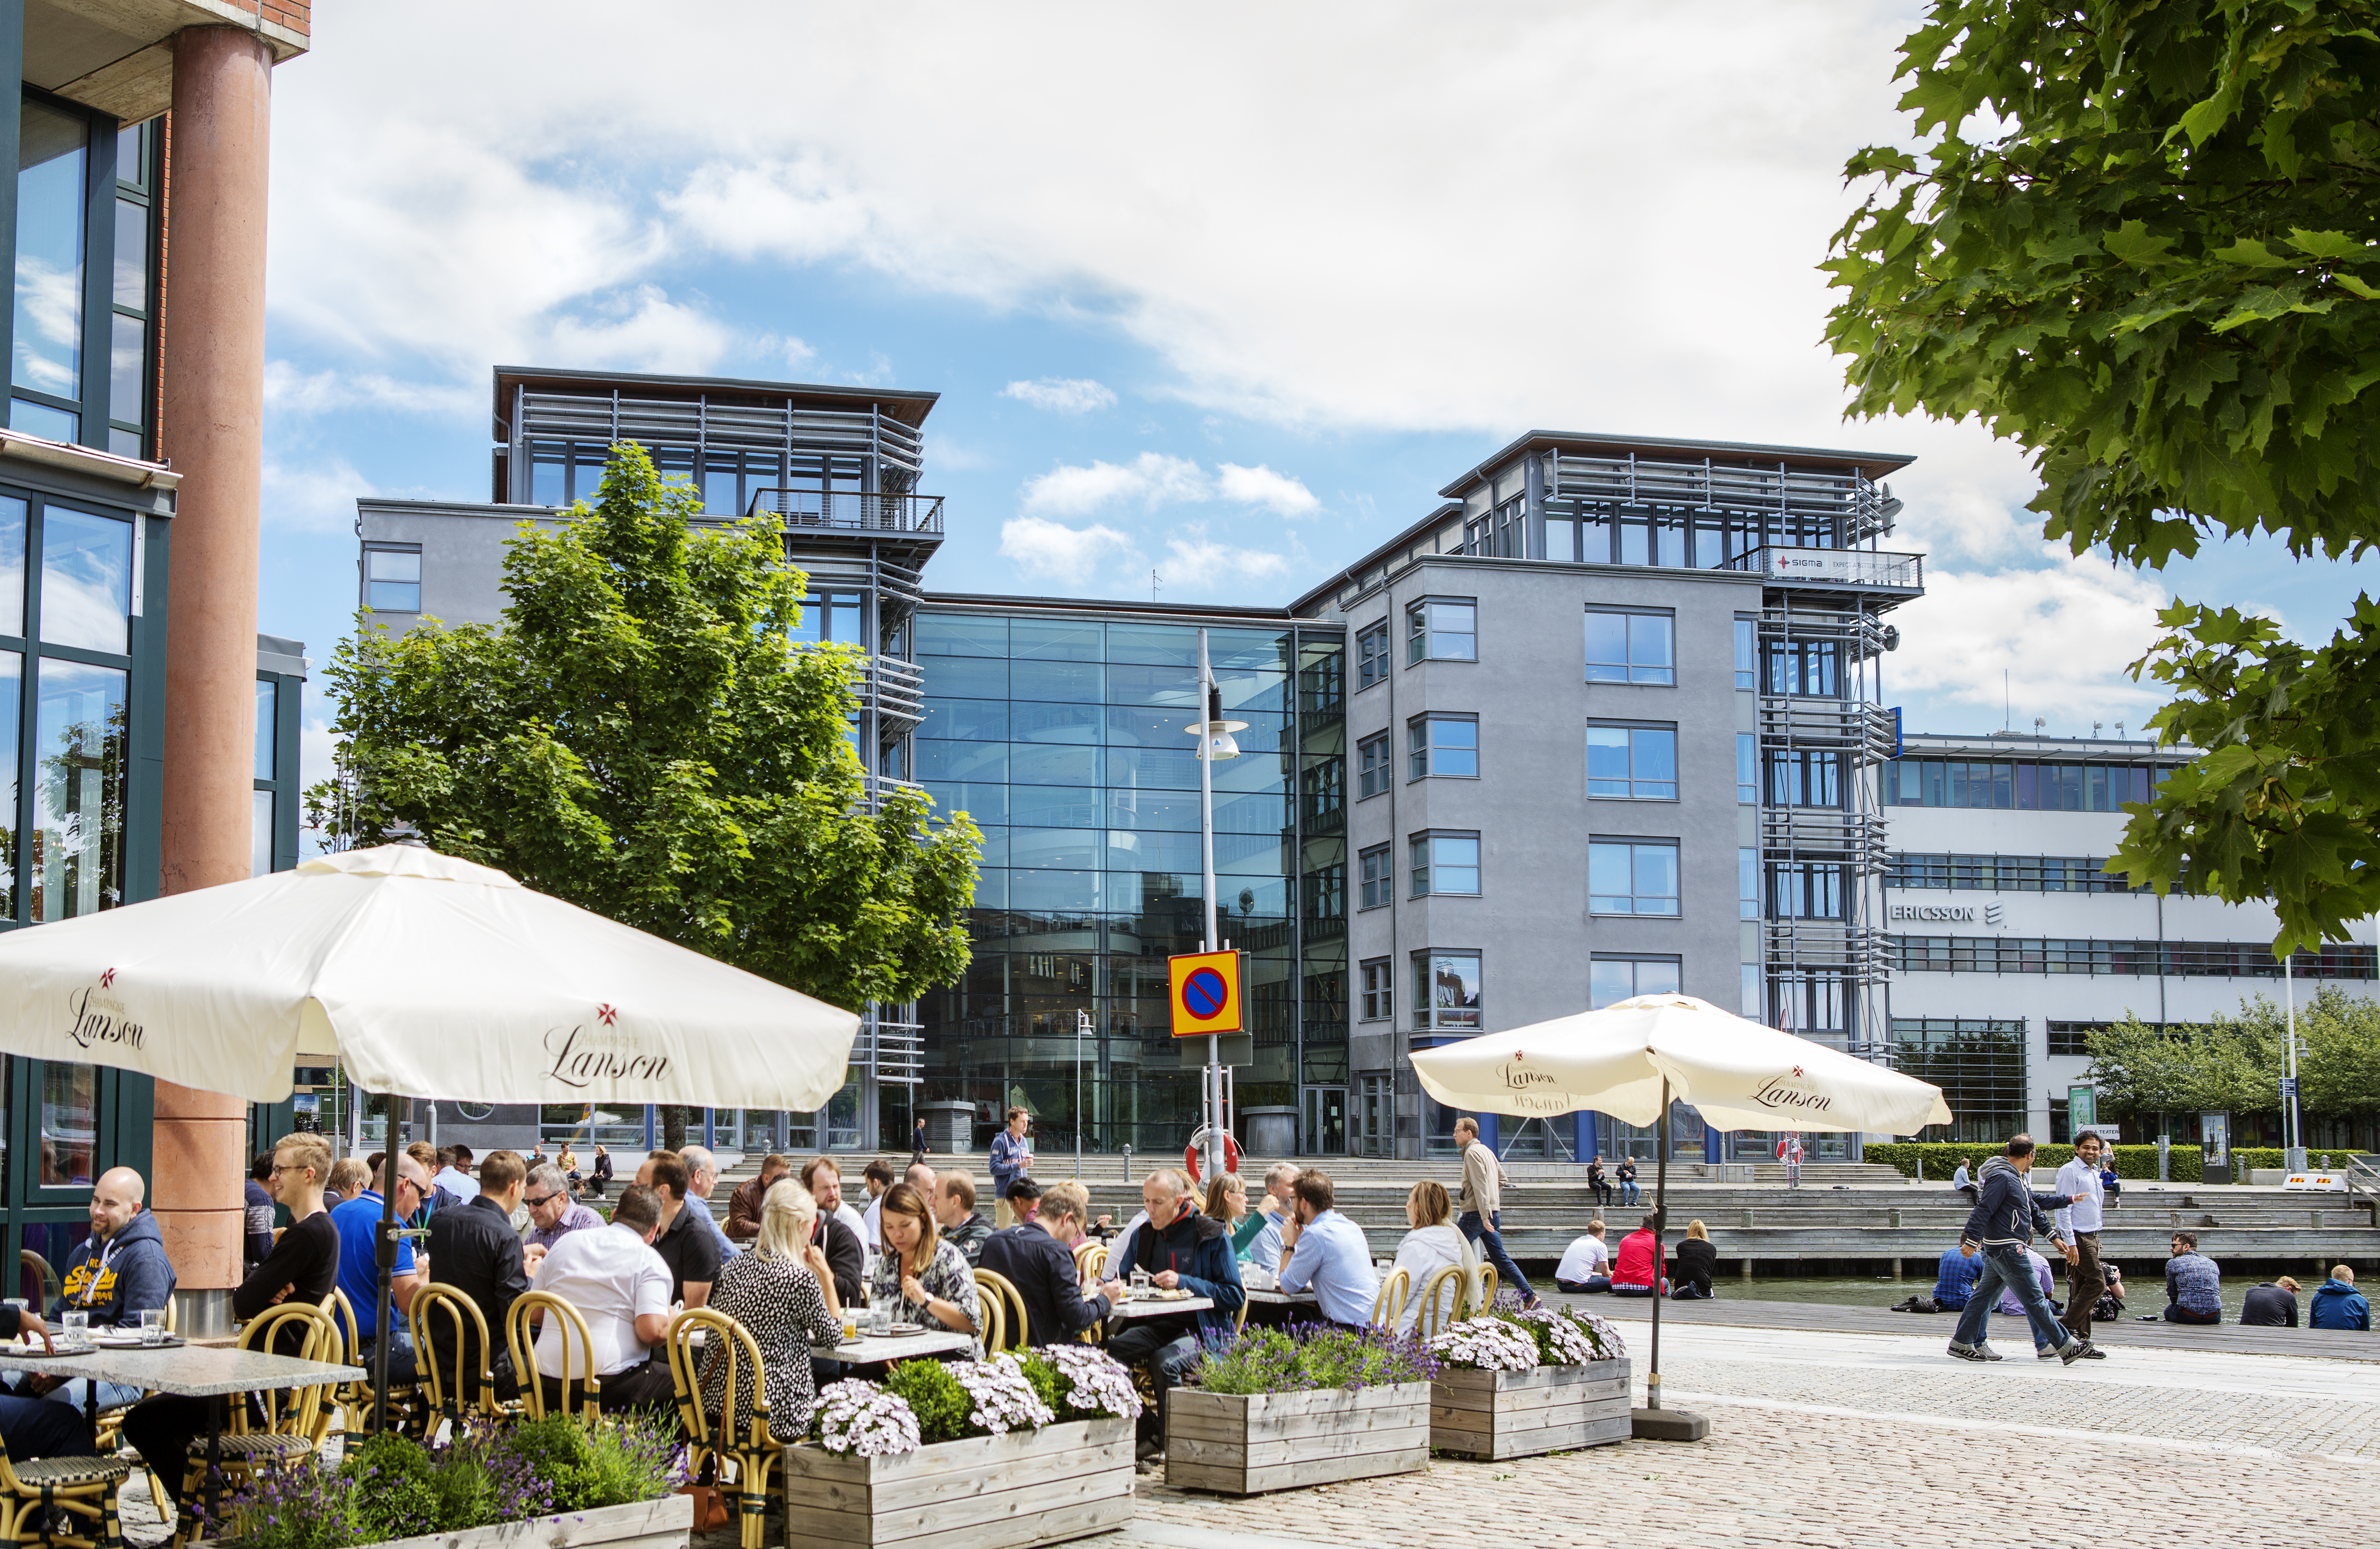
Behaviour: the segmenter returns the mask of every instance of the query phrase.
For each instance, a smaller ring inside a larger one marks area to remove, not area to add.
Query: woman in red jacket
[[[1610,1294],[1622,1297],[1648,1297],[1654,1295],[1654,1284],[1662,1257],[1657,1234],[1658,1217],[1648,1214],[1643,1219],[1639,1229],[1624,1238],[1619,1246],[1611,1275]],[[1667,1296],[1670,1287],[1667,1278],[1660,1279],[1660,1294]]]

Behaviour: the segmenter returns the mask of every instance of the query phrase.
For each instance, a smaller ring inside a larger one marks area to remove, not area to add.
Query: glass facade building
[[[975,956],[964,982],[922,1002],[925,1102],[967,1102],[984,1136],[1007,1105],[1031,1108],[1044,1149],[1099,1151],[1172,1152],[1197,1121],[1198,1080],[1170,1037],[1166,957],[1200,949],[1204,898],[1196,740],[1198,625],[1206,622],[1210,660],[1242,755],[1212,765],[1219,936],[1250,955],[1253,1061],[1234,1073],[1237,1107],[1297,1107],[1310,1114],[1315,1148],[1343,1133],[1346,1078],[1343,631],[1336,627],[1172,611],[961,603],[930,596],[916,621],[927,709],[915,745],[916,774],[945,811],[966,811],[985,832],[983,872],[969,922]]]

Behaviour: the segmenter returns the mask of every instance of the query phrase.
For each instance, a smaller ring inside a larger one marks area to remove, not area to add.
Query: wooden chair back
[[[978,1288],[978,1332],[986,1352],[1006,1348],[1006,1303],[992,1281],[997,1280],[1005,1285],[1004,1278],[992,1272],[978,1269],[972,1273]]]
[[[540,1314],[555,1328],[559,1350],[558,1412],[568,1413],[574,1409],[571,1393],[574,1381],[581,1386],[583,1417],[591,1423],[600,1418],[600,1382],[590,1329],[576,1306],[552,1293],[531,1290],[517,1298],[506,1316],[507,1345],[529,1418],[542,1420],[547,1413],[541,1375],[534,1356],[538,1336],[531,1320]]]
[[[19,1248],[20,1269],[34,1271],[41,1287],[41,1299],[38,1308],[54,1305],[62,1291],[61,1282],[56,1272],[43,1255],[34,1250]]]
[[[1026,1348],[1029,1339],[1029,1322],[1026,1305],[1017,1286],[997,1272],[978,1269],[974,1272],[979,1293],[978,1305],[996,1308],[1000,1322],[987,1325],[986,1353],[1006,1348]],[[1004,1338],[990,1332],[995,1329],[1004,1330]]]
[[[1466,1287],[1464,1273],[1461,1265],[1453,1264],[1440,1269],[1430,1275],[1422,1287],[1417,1326],[1425,1339],[1431,1338],[1463,1319],[1465,1311]],[[1448,1310],[1441,1313],[1442,1304]]]
[[[1370,1320],[1374,1326],[1393,1330],[1400,1321],[1411,1289],[1411,1275],[1406,1268],[1397,1267],[1382,1279],[1378,1291]]]
[[[293,1353],[299,1360],[330,1361],[341,1359],[340,1330],[320,1305],[290,1301],[273,1308],[243,1326],[237,1345],[239,1349],[273,1353]],[[261,1427],[249,1405],[229,1405],[228,1427],[234,1434],[256,1431],[308,1437],[317,1442],[327,1433],[328,1416],[324,1407],[326,1392],[335,1384],[324,1383],[298,1388],[262,1389],[252,1395],[253,1403],[261,1414]],[[294,1352],[282,1349],[288,1330],[302,1329],[302,1340]]]
[[[775,1445],[770,1435],[764,1367],[760,1349],[750,1331],[734,1318],[713,1308],[683,1311],[671,1321],[664,1337],[682,1426],[693,1447],[690,1470],[706,1452],[723,1450],[735,1454]],[[717,1415],[709,1414],[701,1380],[708,1362],[725,1361],[722,1406]],[[739,1396],[750,1393],[752,1416],[748,1431],[739,1434],[735,1430]],[[697,1351],[693,1335],[702,1330],[702,1349]],[[808,1360],[807,1348],[794,1351],[794,1359]]]
[[[460,1422],[468,1409],[491,1417],[495,1413],[492,1349],[483,1314],[468,1296],[451,1285],[433,1282],[418,1288],[413,1298],[408,1319],[417,1354],[417,1366],[428,1389],[431,1410],[439,1418]],[[443,1357],[432,1333],[443,1330],[451,1337]],[[470,1370],[475,1350],[477,1371]],[[476,1378],[476,1397],[471,1379]]]
[[[1482,1315],[1494,1307],[1499,1284],[1499,1273],[1492,1264],[1482,1264],[1479,1273],[1479,1302],[1475,1311]]]
[[[1092,1239],[1087,1239],[1075,1248],[1074,1255],[1079,1282],[1087,1286],[1102,1275],[1110,1250],[1107,1244]]]

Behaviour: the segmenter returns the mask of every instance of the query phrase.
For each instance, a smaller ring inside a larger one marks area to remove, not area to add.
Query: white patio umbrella
[[[1834,1049],[1759,1024],[1683,994],[1639,995],[1607,1007],[1413,1054],[1415,1075],[1426,1091],[1449,1107],[1541,1118],[1590,1108],[1633,1125],[1661,1124],[1657,1155],[1657,1245],[1665,1230],[1669,1113],[1672,1097],[1686,1100],[1715,1128],[1909,1133],[1952,1117],[1938,1088]],[[1649,1409],[1660,1409],[1658,1343],[1661,1301],[1657,1267],[1647,1389]]]
[[[505,873],[412,846],[392,845],[311,859],[295,870],[0,934],[0,1051],[55,1061],[103,1064],[266,1104],[287,1097],[299,1056],[337,1057],[358,1086],[387,1095],[517,1103],[623,1103],[817,1109],[843,1084],[858,1016],[523,886]],[[384,1328],[394,1243],[394,1188],[384,1190],[379,1326]]]

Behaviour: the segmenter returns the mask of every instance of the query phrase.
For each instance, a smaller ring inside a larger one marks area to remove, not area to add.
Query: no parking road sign
[[[1169,958],[1172,1035],[1177,1038],[1244,1031],[1242,1003],[1245,955],[1235,950],[1175,956]]]

